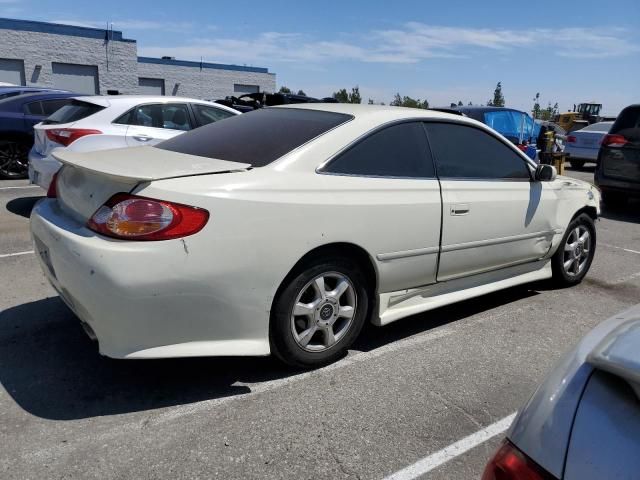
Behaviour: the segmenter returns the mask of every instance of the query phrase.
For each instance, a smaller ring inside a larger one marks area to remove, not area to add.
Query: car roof
[[[86,102],[91,103],[105,107],[118,106],[122,108],[133,107],[142,103],[170,103],[177,102],[198,103],[210,105],[235,113],[240,113],[232,108],[219,104],[210,101],[187,97],[152,95],[104,95],[82,96],[75,95],[75,99]]]
[[[336,103],[306,103],[302,104],[290,104],[265,108],[288,108],[314,110],[346,114],[360,118],[370,116],[386,115],[396,119],[408,118],[449,119],[460,121],[469,120],[459,115],[438,111],[425,109],[393,106],[360,104]],[[468,123],[476,123],[474,120]]]
[[[20,106],[26,103],[34,101],[50,99],[58,99],[75,97],[77,94],[65,92],[56,92],[46,91],[44,92],[29,93],[10,97],[4,99],[0,99],[0,106],[4,109],[11,106]]]

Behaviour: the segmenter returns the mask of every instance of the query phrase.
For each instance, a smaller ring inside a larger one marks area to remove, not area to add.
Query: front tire
[[[335,361],[345,355],[348,349],[358,336],[366,320],[369,307],[369,297],[366,279],[356,264],[348,258],[337,257],[329,259],[318,259],[309,261],[286,279],[284,286],[276,298],[271,316],[270,331],[271,350],[280,360],[291,366],[305,368],[315,368]]]
[[[556,285],[561,287],[572,286],[581,282],[586,275],[590,267],[594,257],[596,246],[596,232],[593,220],[587,214],[582,214],[571,221],[559,246],[552,258],[552,264],[553,280]]]

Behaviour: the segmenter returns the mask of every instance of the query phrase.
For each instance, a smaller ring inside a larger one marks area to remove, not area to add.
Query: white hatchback
[[[276,355],[292,365],[311,367],[338,359],[354,341],[367,320],[378,326],[428,310],[526,282],[552,278],[561,286],[580,283],[589,269],[596,247],[595,219],[599,213],[599,191],[588,183],[556,175],[552,165],[536,165],[504,137],[477,121],[455,115],[409,108],[332,104],[309,104],[261,109],[206,126],[154,146],[85,153],[58,150],[54,153],[64,164],[46,199],[36,205],[31,216],[31,230],[40,261],[48,279],[98,342],[101,353],[115,358],[146,358],[213,355]]]
[[[193,129],[241,113],[233,109],[216,103],[188,98],[160,96],[98,96],[76,97],[71,104],[63,107],[34,128],[34,144],[29,154],[29,177],[31,182],[47,189],[53,176],[62,164],[50,155],[54,149],[61,148],[82,152],[142,145],[152,145]]]

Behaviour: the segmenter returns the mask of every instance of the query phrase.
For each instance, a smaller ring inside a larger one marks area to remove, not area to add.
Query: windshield
[[[158,144],[157,148],[193,155],[250,164],[255,167],[265,166],[312,139],[353,118],[349,115],[323,111],[288,108],[265,108],[213,123],[178,136]]]

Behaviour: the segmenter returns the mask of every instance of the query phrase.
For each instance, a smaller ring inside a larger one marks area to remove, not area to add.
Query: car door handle
[[[469,205],[467,204],[454,204],[456,205],[451,205],[450,214],[453,216],[467,215],[469,213],[470,209]]]
[[[154,138],[146,135],[134,135],[133,138],[138,141],[143,142],[147,142],[153,139]]]

